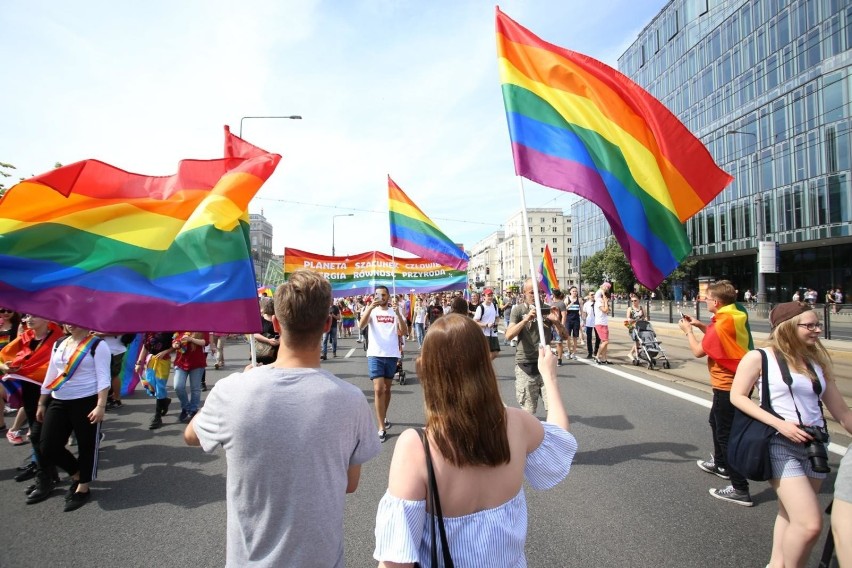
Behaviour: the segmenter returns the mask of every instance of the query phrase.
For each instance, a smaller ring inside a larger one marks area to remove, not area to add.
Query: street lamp
[[[332,256],[335,256],[335,219],[339,217],[351,217],[355,214],[350,213],[346,214],[334,215],[332,217]]]
[[[243,121],[247,119],[282,119],[301,120],[303,116],[297,115],[291,115],[287,116],[245,116],[240,119],[239,137],[242,137],[242,131]]]
[[[760,243],[764,241],[765,237],[764,230],[764,213],[762,203],[763,200],[760,185],[760,173],[759,168],[752,174],[757,180],[757,190],[754,196],[754,202],[757,212],[755,216],[755,226],[757,242],[757,261],[756,265],[757,277],[757,291],[756,295],[758,304],[763,304],[766,300],[765,274],[760,270]],[[750,136],[754,136],[755,154],[757,151],[758,138],[756,134],[751,132],[736,130],[728,130],[725,134],[736,134]]]

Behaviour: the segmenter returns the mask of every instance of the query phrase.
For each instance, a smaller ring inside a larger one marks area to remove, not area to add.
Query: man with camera
[[[520,406],[532,414],[536,413],[539,399],[543,398],[544,406],[547,411],[547,398],[543,380],[538,368],[539,347],[541,343],[534,300],[534,291],[533,286],[537,285],[533,279],[527,279],[523,286],[523,295],[512,309],[509,326],[505,332],[505,338],[511,341],[517,340],[515,375],[516,398]],[[549,347],[552,337],[552,331],[555,327],[563,337],[568,334],[561,322],[561,315],[558,308],[541,304],[541,310],[543,318],[544,345]]]
[[[211,452],[220,445],[225,449],[227,464],[227,529],[226,566],[344,566],[343,529],[345,495],[357,489],[362,464],[376,456],[381,450],[373,432],[370,408],[361,390],[320,368],[320,339],[335,323],[329,314],[332,290],[327,279],[315,272],[300,269],[275,291],[272,325],[281,337],[275,362],[218,380],[203,406],[184,431],[185,442]]]
[[[494,302],[494,291],[490,288],[486,288],[483,293],[484,301],[478,305],[474,313],[473,319],[482,329],[489,343],[490,352],[492,361],[498,356],[501,349],[498,337],[498,311],[497,306]]]
[[[700,469],[718,477],[731,480],[731,485],[721,489],[710,489],[710,494],[715,498],[744,506],[753,506],[748,483],[745,477],[727,466],[727,449],[734,412],[730,397],[733,379],[740,361],[745,354],[753,348],[747,313],[736,301],[737,291],[731,282],[722,280],[708,286],[706,301],[707,309],[713,316],[709,325],[683,314],[678,324],[686,336],[694,356],[698,358],[707,357],[708,367],[713,396],[709,420],[713,437],[714,451],[710,461],[698,460],[697,464]],[[693,327],[703,331],[704,335],[700,343],[693,332]]]

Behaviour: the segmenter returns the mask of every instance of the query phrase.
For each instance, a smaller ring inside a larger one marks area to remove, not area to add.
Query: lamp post
[[[334,215],[332,217],[332,256],[335,256],[335,219],[339,217],[351,217],[355,214],[350,213],[346,214]]]
[[[760,185],[760,172],[758,168],[753,174],[757,180],[756,186],[757,190],[754,194],[754,203],[757,212],[755,216],[755,229],[757,241],[757,261],[756,265],[757,277],[757,290],[756,294],[757,302],[761,306],[766,300],[765,274],[760,270],[760,243],[764,241],[765,237],[763,220],[764,220],[763,202]],[[726,134],[736,134],[750,136],[754,137],[755,155],[757,151],[758,138],[756,133],[737,130],[728,130]]]
[[[243,121],[249,119],[282,119],[301,120],[303,116],[299,115],[290,115],[286,116],[245,116],[240,119],[239,137],[242,137],[242,131]]]

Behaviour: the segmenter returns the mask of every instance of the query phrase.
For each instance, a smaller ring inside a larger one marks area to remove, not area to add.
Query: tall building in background
[[[267,220],[261,210],[261,213],[250,213],[250,234],[252,255],[255,272],[255,276],[259,283],[266,283],[262,282],[268,264],[272,259],[272,249],[273,227],[271,223]]]
[[[528,255],[524,243],[524,229],[522,212],[518,211],[506,220],[503,231],[495,232],[472,246],[470,253],[469,280],[475,288],[491,287],[501,292],[521,285],[524,279],[534,274],[540,264],[545,245],[550,247],[560,287],[565,290],[576,282],[576,276],[572,263],[572,246],[571,217],[565,215],[561,208],[531,208],[526,211],[532,246],[534,266],[530,272]]]
[[[765,275],[769,301],[788,301],[796,289],[809,286],[822,292],[837,285],[847,290],[852,282],[852,201],[852,145],[850,141],[850,100],[852,57],[852,6],[844,0],[725,0],[674,0],[668,3],[620,58],[618,68],[660,100],[707,146],[717,163],[734,176],[736,180],[686,225],[698,264],[694,275],[730,278],[741,290],[757,288],[757,237],[762,231],[765,239],[779,243],[780,250],[779,273]],[[576,263],[603,248],[610,231],[598,208],[583,200],[573,206]]]

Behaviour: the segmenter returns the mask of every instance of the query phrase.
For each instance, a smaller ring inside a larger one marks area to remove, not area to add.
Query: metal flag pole
[[[529,229],[526,204],[525,199],[525,193],[521,176],[516,176],[518,180],[522,207],[522,218],[526,240],[530,270],[530,274],[533,281],[534,300],[536,311],[536,318],[539,330],[540,344],[543,347],[547,347],[544,340],[544,328],[541,309],[541,304],[538,283],[535,278],[534,263],[531,246],[531,238],[529,233]]]

